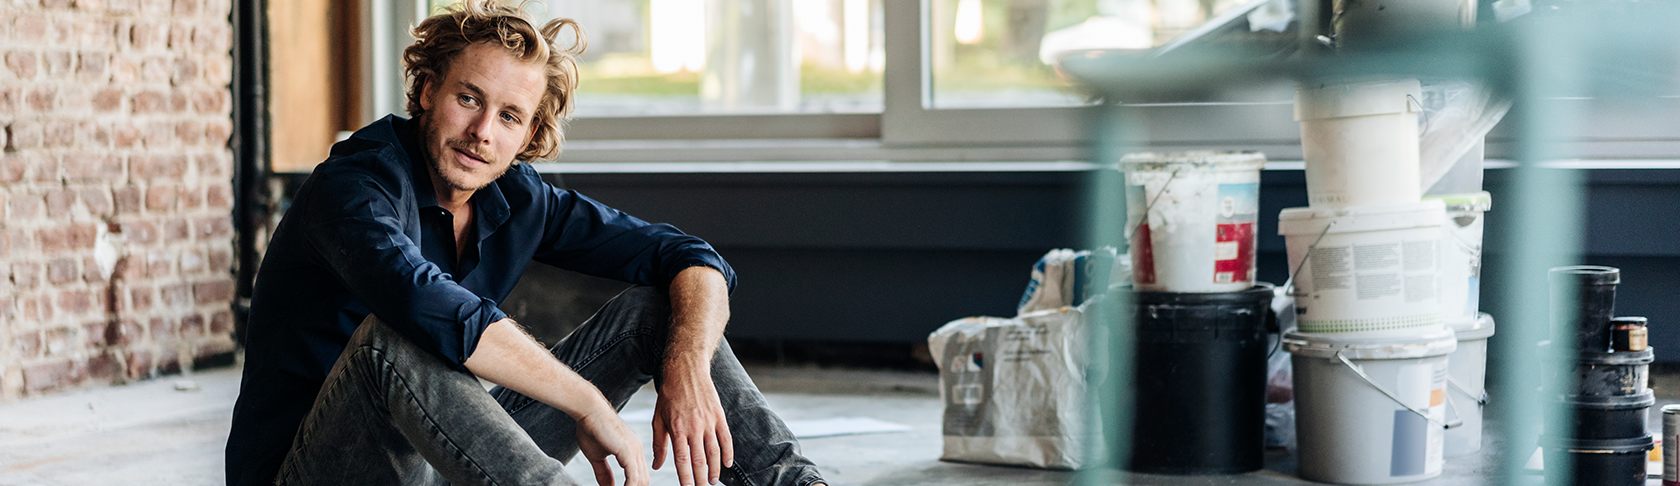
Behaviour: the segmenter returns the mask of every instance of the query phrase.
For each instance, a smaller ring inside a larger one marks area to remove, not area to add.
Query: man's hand
[[[670,290],[673,319],[653,422],[654,468],[663,466],[668,444],[681,483],[685,486],[695,486],[702,478],[715,485],[724,467],[733,467],[733,445],[725,414],[710,374],[711,361],[729,318],[727,283],[721,273],[709,267],[695,266],[683,270],[671,281]]]
[[[654,469],[661,468],[666,457],[667,440],[680,481],[685,486],[694,486],[697,479],[704,477],[711,484],[717,484],[722,469],[733,465],[732,439],[721,404],[708,372],[672,373],[668,372],[660,388],[652,425],[653,431]]]
[[[615,457],[619,466],[625,470],[625,486],[648,486],[649,476],[639,440],[610,408],[602,412],[585,416],[576,420],[577,441],[581,452],[590,463],[600,486],[613,486],[615,482],[614,474],[607,461],[608,456]]]

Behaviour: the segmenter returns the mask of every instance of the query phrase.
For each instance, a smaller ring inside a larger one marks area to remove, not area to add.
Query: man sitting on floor
[[[629,485],[646,485],[648,474],[641,443],[616,413],[640,386],[655,379],[659,395],[653,420],[655,469],[670,451],[681,482],[809,486],[823,481],[721,338],[734,279],[732,270],[708,244],[669,225],[649,224],[580,195],[547,185],[525,161],[552,158],[560,152],[561,120],[571,110],[584,34],[574,21],[560,18],[537,29],[519,8],[472,0],[426,20],[413,30],[418,41],[404,51],[411,121],[389,115],[342,141],[303,184],[270,243],[258,274],[248,327],[244,378],[226,451],[227,484],[428,484],[483,485],[574,484],[560,464],[581,450],[603,486],[616,481],[606,457],[614,456]],[[532,260],[584,273],[636,283],[554,347],[546,350],[498,308]],[[572,49],[559,49],[555,41],[568,26],[578,39]],[[500,385],[486,394],[478,378]]]

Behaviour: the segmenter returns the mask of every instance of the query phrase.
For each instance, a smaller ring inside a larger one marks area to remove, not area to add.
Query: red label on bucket
[[[1253,280],[1255,259],[1254,250],[1255,237],[1254,232],[1255,222],[1218,224],[1215,248],[1214,283],[1228,283]]]
[[[1153,258],[1149,227],[1147,223],[1139,224],[1132,237],[1131,250],[1134,282],[1141,284],[1156,284],[1156,277]]]

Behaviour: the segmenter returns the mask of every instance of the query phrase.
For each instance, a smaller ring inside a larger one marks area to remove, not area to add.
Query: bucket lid
[[[1442,201],[1433,199],[1418,202],[1387,205],[1346,207],[1342,208],[1300,207],[1283,209],[1279,216],[1279,235],[1317,235],[1325,231],[1328,225],[1328,233],[1345,233],[1428,227],[1438,227],[1445,218],[1445,207]]]
[[[1451,322],[1447,323],[1448,327],[1455,332],[1457,340],[1464,341],[1490,338],[1494,333],[1495,324],[1493,318],[1487,313],[1480,313],[1476,319],[1471,320]]]
[[[1295,121],[1415,112],[1420,111],[1422,95],[1421,83],[1415,79],[1404,80],[1330,84],[1304,85],[1296,91],[1294,117]]]
[[[1656,402],[1653,391],[1647,388],[1634,395],[1616,396],[1594,396],[1570,395],[1562,397],[1561,403],[1578,408],[1589,408],[1597,410],[1622,410],[1652,407]]]
[[[1445,205],[1448,212],[1488,211],[1491,207],[1491,195],[1487,190],[1473,193],[1433,195],[1425,195],[1423,199],[1440,199]]]
[[[1274,295],[1274,285],[1266,282],[1256,282],[1254,286],[1246,290],[1231,292],[1205,293],[1171,292],[1139,291],[1132,292],[1136,303],[1144,304],[1200,305],[1217,304],[1247,304],[1261,302],[1269,302]]]
[[[1642,453],[1650,450],[1656,445],[1653,435],[1647,434],[1641,437],[1620,439],[1583,439],[1546,435],[1542,435],[1539,442],[1544,447],[1551,449],[1562,449],[1569,452],[1586,453]]]
[[[1192,166],[1199,170],[1216,170],[1231,171],[1258,170],[1263,168],[1266,160],[1264,154],[1251,151],[1186,151],[1182,152],[1147,152],[1127,154],[1120,159],[1120,167],[1125,171],[1144,170],[1166,170],[1173,167]]]
[[[1619,284],[1620,277],[1618,268],[1605,266],[1581,265],[1557,267],[1550,269],[1549,274],[1551,281],[1562,281],[1569,278],[1577,278],[1580,285],[1609,285]]]
[[[1442,356],[1450,353],[1457,348],[1457,340],[1452,332],[1444,328],[1433,328],[1406,335],[1392,336],[1374,336],[1365,332],[1331,333],[1306,333],[1291,331],[1285,334],[1283,344],[1286,350],[1297,355],[1321,358],[1335,358],[1338,353],[1350,359],[1372,360],[1377,359],[1406,359]]]
[[[1648,320],[1646,317],[1636,316],[1619,316],[1611,319],[1610,324],[1613,327],[1619,324],[1635,324],[1644,327],[1648,327]]]

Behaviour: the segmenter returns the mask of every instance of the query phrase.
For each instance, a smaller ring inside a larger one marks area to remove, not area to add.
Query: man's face
[[[529,145],[533,132],[533,116],[546,87],[542,66],[521,61],[506,49],[491,43],[476,43],[457,54],[442,77],[427,83],[421,96],[423,141],[435,175],[444,188],[455,191],[473,192],[491,183],[510,168],[516,155]]]

